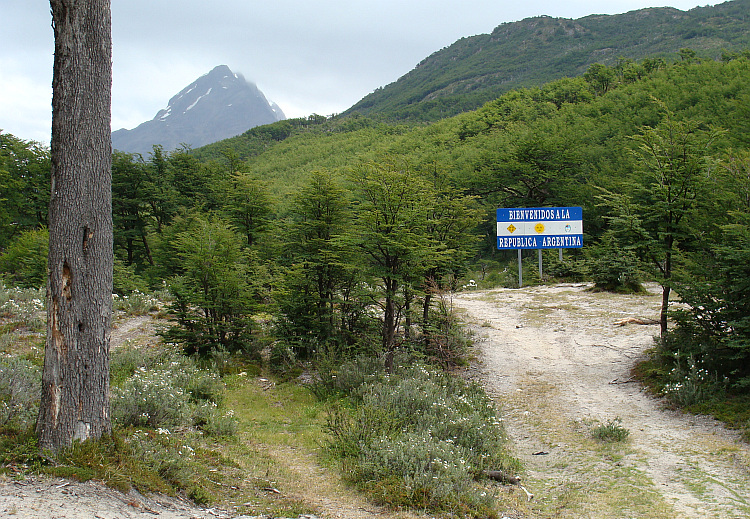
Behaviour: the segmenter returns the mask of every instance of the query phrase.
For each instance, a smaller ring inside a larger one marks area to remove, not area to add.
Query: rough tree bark
[[[50,0],[55,41],[53,92],[51,195],[49,213],[50,238],[47,293],[47,331],[40,411],[37,426],[40,448],[55,452],[77,440],[97,438],[111,430],[109,407],[109,350],[112,307],[112,274],[113,252],[111,194],[111,19],[110,0]]]

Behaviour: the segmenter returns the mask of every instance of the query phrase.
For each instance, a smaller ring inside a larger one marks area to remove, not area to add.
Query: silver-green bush
[[[147,426],[152,428],[183,427],[196,426],[209,435],[224,436],[234,434],[238,427],[233,416],[220,408],[223,398],[224,386],[219,376],[214,372],[197,367],[192,359],[179,355],[173,356],[165,355],[162,363],[149,366],[136,366],[131,376],[127,378],[118,386],[112,388],[111,404],[113,421],[124,426]],[[112,363],[121,375],[127,372],[135,362],[134,356],[126,350],[116,355],[117,361]],[[147,359],[149,365],[154,362],[153,358]]]
[[[351,480],[380,495],[382,500],[397,505],[422,506],[434,509],[451,509],[457,506],[477,510],[487,509],[492,504],[489,495],[472,490],[473,480],[489,469],[505,470],[512,473],[519,468],[518,462],[509,456],[504,448],[505,438],[501,421],[492,402],[480,387],[439,371],[417,366],[398,369],[382,381],[366,384],[351,394],[361,396],[361,402],[348,413],[341,406],[331,413],[328,426],[331,437],[330,452],[348,461]]]
[[[45,289],[21,288],[8,288],[0,281],[0,316],[8,316],[25,326],[33,330],[43,330],[46,322],[45,305]]]
[[[41,374],[39,368],[28,361],[17,357],[11,357],[0,361],[0,429],[22,432],[30,429],[34,426],[38,412],[38,408],[41,389]]]

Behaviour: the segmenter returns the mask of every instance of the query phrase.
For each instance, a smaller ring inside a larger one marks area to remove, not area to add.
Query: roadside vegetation
[[[496,508],[497,485],[489,483],[483,473],[488,470],[520,471],[520,467],[506,449],[501,420],[493,403],[480,388],[404,352],[398,355],[391,373],[385,367],[385,357],[359,357],[340,366],[327,359],[317,364],[316,381],[303,385],[277,367],[270,374],[268,364],[247,352],[213,351],[210,356],[186,355],[181,346],[152,337],[147,341],[127,342],[112,349],[110,366],[113,433],[95,442],[76,443],[53,458],[40,451],[33,433],[39,402],[45,312],[37,290],[3,288],[3,355],[0,361],[0,472],[12,477],[38,473],[86,481],[94,478],[122,491],[134,488],[142,492],[179,493],[202,505],[244,502],[237,512],[293,515],[315,512],[291,491],[300,475],[288,471],[284,448],[317,453],[318,462],[341,470],[344,479],[368,495],[373,502],[396,509],[410,508],[475,517],[492,517]],[[167,317],[164,300],[136,292],[114,298],[119,322],[141,316],[157,320]],[[468,354],[467,342],[460,346],[463,354]]]
[[[479,387],[436,369],[413,363],[406,356],[397,360],[392,371],[388,372],[383,364],[364,357],[348,362],[331,372],[324,373],[315,388],[316,394],[337,400],[328,416],[327,429],[330,435],[327,452],[340,461],[346,478],[369,495],[375,502],[396,508],[407,507],[471,517],[490,517],[495,509],[496,493],[488,483],[478,488],[478,481],[486,480],[488,471],[502,471],[508,475],[519,473],[520,465],[506,450],[502,422],[495,405]]]

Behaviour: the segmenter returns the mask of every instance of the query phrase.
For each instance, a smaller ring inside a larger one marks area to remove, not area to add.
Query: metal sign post
[[[542,249],[538,249],[538,263],[539,275],[540,281],[541,281],[543,277],[542,266]]]

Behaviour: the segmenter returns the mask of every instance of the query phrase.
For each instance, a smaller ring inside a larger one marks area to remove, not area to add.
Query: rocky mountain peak
[[[285,118],[284,114],[276,104],[269,102],[255,84],[247,81],[241,74],[234,73],[227,65],[220,65],[194,81],[170,99],[167,107],[159,111],[154,118],[131,130],[121,129],[112,133],[113,149],[127,152],[146,154],[151,151],[154,145],[161,145],[168,152],[184,144],[194,148],[240,134],[255,126],[272,123]]]

